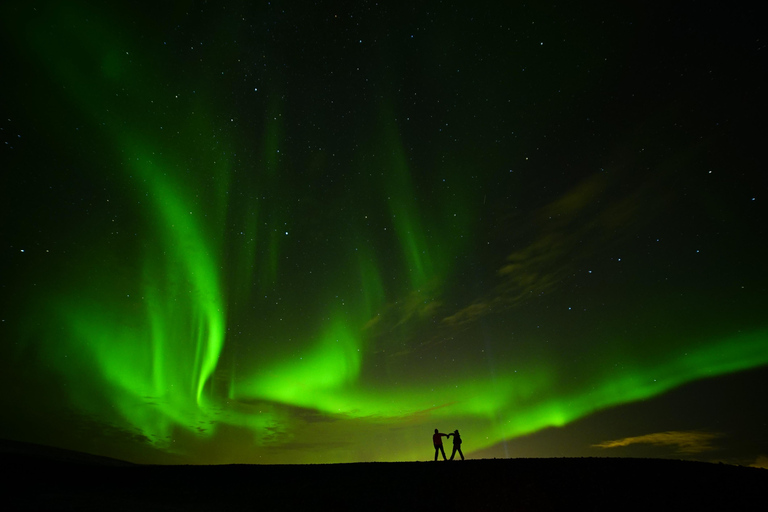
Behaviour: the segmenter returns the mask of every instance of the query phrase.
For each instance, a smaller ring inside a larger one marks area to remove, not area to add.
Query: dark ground
[[[768,470],[676,460],[602,458],[473,460],[448,462],[360,463],[355,464],[274,466],[242,465],[202,466],[141,466],[105,458],[40,447],[19,449],[17,443],[0,444],[0,461],[7,475],[2,478],[4,510],[218,511],[231,510],[416,510],[420,509],[507,510],[727,510],[762,509],[768,492]]]

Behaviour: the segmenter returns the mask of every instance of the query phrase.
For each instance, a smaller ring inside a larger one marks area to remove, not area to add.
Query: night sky
[[[719,3],[673,2],[651,8],[647,3],[395,2],[12,2],[0,6],[0,168],[1,245],[0,302],[0,436],[149,463],[317,463],[432,459],[431,432],[460,430],[468,458],[594,456],[681,458],[768,466],[768,272],[768,181],[765,174],[766,38],[758,12]]]

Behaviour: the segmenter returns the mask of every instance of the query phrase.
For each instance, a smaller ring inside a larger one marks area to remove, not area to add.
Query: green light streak
[[[107,399],[118,409],[123,419],[143,432],[165,439],[179,424],[187,428],[211,415],[204,409],[206,388],[215,370],[224,345],[226,313],[218,261],[220,250],[212,241],[211,230],[220,231],[225,208],[229,174],[222,157],[204,153],[201,160],[210,162],[214,207],[201,208],[174,171],[185,166],[180,158],[161,157],[161,148],[141,137],[151,119],[136,114],[159,92],[148,87],[146,77],[126,69],[132,60],[122,48],[129,47],[95,18],[62,5],[55,7],[51,32],[33,31],[32,46],[53,62],[52,71],[78,105],[105,126],[116,153],[126,158],[126,177],[146,190],[148,225],[157,229],[146,239],[143,275],[143,297],[139,305],[133,299],[128,309],[110,293],[103,293],[110,285],[110,269],[100,270],[104,279],[92,293],[106,297],[101,304],[73,298],[72,293],[62,295],[54,306],[70,333],[60,346],[48,345],[50,358],[69,379],[77,382],[84,373],[106,387],[95,392],[90,386],[76,386],[71,398],[95,416],[101,415]],[[110,96],[114,89],[131,91],[132,99],[119,101]],[[209,130],[199,114],[190,129],[201,132]],[[101,75],[82,63],[101,62]],[[67,351],[78,355],[77,365],[64,360]],[[69,46],[46,44],[55,38],[69,42]],[[111,289],[121,285],[113,279]],[[68,32],[55,32],[64,26]]]
[[[359,277],[362,298],[361,303],[362,312],[357,316],[361,319],[371,321],[385,302],[385,294],[383,285],[380,274],[374,263],[373,256],[366,251],[360,251],[358,258],[358,262],[360,274]]]
[[[147,296],[150,297],[148,311],[152,317],[153,333],[162,332],[167,334],[153,337],[153,344],[164,346],[168,337],[180,336],[182,340],[191,339],[195,341],[194,360],[191,366],[195,399],[199,404],[205,384],[215,369],[224,343],[224,324],[225,312],[214,258],[203,234],[187,204],[176,194],[179,184],[173,186],[164,179],[162,171],[149,161],[139,158],[136,170],[148,180],[159,203],[158,207],[162,221],[158,224],[164,228],[161,238],[167,241],[167,266],[163,270],[166,279],[156,276],[147,280]],[[169,319],[175,319],[181,325],[187,324],[188,331],[173,335],[174,325],[158,326]],[[172,282],[174,289],[162,294],[156,288],[156,282]],[[175,287],[186,282],[192,287],[186,293]],[[183,299],[182,307],[178,310],[179,299]]]
[[[347,386],[352,379],[351,365],[339,365],[340,361],[352,359],[355,345],[349,337],[345,354],[339,354],[337,345],[324,343],[313,353],[309,362],[280,364],[267,371],[265,377],[238,390],[241,398],[257,398],[270,399],[302,407],[316,408],[331,414],[339,414],[352,418],[377,417],[381,419],[399,419],[430,409],[429,417],[445,421],[472,421],[481,431],[472,445],[480,449],[502,441],[550,427],[559,427],[595,412],[613,406],[653,397],[692,381],[768,364],[768,354],[765,350],[768,332],[760,331],[720,340],[691,349],[686,355],[632,369],[626,369],[621,376],[604,378],[587,382],[569,392],[563,392],[554,376],[560,373],[553,369],[528,372],[520,376],[506,376],[495,379],[468,379],[452,384],[409,385],[407,393]]]
[[[412,290],[418,290],[434,281],[438,269],[434,263],[421,220],[418,206],[415,199],[416,193],[410,175],[411,171],[408,159],[390,109],[383,108],[378,120],[382,128],[381,140],[384,144],[384,164],[382,189],[386,195],[385,200],[391,214],[391,218],[404,260],[406,264]]]
[[[354,382],[359,373],[361,360],[358,338],[353,335],[343,320],[337,319],[321,337],[318,343],[306,353],[272,365],[267,370],[260,373],[242,387],[250,390],[250,398],[260,398],[294,405],[309,406],[319,399],[334,402],[331,407],[339,405],[333,398],[334,391]]]
[[[98,305],[72,301],[71,296],[64,296],[57,307],[63,322],[70,325],[71,335],[64,340],[70,349],[87,354],[87,374],[98,372],[111,387],[114,401],[126,420],[141,430],[166,437],[176,423],[188,425],[207,414],[198,408],[204,405],[204,390],[216,367],[224,342],[225,309],[212,253],[193,214],[177,193],[179,186],[171,186],[160,168],[147,159],[139,157],[135,166],[136,172],[145,177],[155,199],[161,228],[158,238],[165,241],[164,250],[159,252],[150,249],[145,260],[143,305],[144,315],[132,308],[126,318],[115,318],[117,312],[125,309],[125,305],[117,303]],[[137,405],[154,399],[160,414],[148,412]],[[61,368],[67,373],[84,369],[67,364]],[[91,412],[98,413],[97,406],[91,405]],[[61,355],[57,350],[54,359],[58,361]]]
[[[651,398],[687,383],[768,364],[768,353],[765,349],[768,339],[768,331],[757,331],[690,347],[683,353],[655,363],[623,370],[620,376],[600,378],[570,393],[555,393],[535,405],[502,413],[500,423],[490,431],[488,446],[500,441],[531,433],[549,427],[559,427],[598,411],[613,406]]]

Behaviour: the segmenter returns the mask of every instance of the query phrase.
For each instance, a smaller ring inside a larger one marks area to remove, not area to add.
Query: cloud
[[[722,437],[722,434],[698,431],[667,431],[639,436],[607,441],[593,445],[593,447],[604,448],[612,448],[623,447],[635,444],[649,444],[657,446],[669,446],[676,447],[676,453],[694,454],[712,450],[714,449],[711,442],[716,439]]]
[[[488,302],[478,301],[466,307],[452,315],[445,317],[442,321],[450,325],[456,325],[465,323],[471,321],[488,313],[493,309],[493,302]]]
[[[761,456],[758,456],[755,462],[749,465],[750,467],[754,467],[768,469],[768,456],[763,455],[759,455]]]
[[[506,227],[510,233],[535,233],[528,240],[507,256],[506,260],[497,270],[498,284],[488,296],[478,298],[467,306],[443,318],[443,322],[453,327],[473,322],[492,312],[509,309],[534,297],[553,292],[586,261],[608,252],[623,241],[636,235],[637,230],[664,214],[668,205],[674,204],[668,180],[674,173],[669,172],[681,164],[680,160],[671,160],[659,165],[657,169],[642,173],[642,179],[632,178],[638,162],[625,156],[617,156],[618,162],[610,172],[603,171],[590,175],[529,216]]]
[[[490,295],[480,298],[462,309],[443,318],[444,323],[454,326],[472,322],[495,310],[505,310],[531,298],[553,291],[568,276],[573,274],[575,266],[630,232],[629,226],[638,222],[638,212],[643,208],[642,191],[623,192],[613,191],[609,177],[601,172],[590,176],[553,201],[539,209],[524,223],[535,227],[536,236],[523,246],[508,255],[504,264],[497,269],[498,284]]]

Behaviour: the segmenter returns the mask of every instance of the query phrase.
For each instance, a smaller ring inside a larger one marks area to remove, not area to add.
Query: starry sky
[[[431,433],[461,431],[467,457],[651,456],[768,466],[768,316],[768,237],[763,142],[766,43],[756,12],[715,3],[671,2],[651,10],[643,3],[595,2],[572,5],[512,2],[10,2],[0,6],[2,58],[0,145],[2,231],[0,289],[0,437],[46,444],[146,463],[319,463],[432,459]]]

